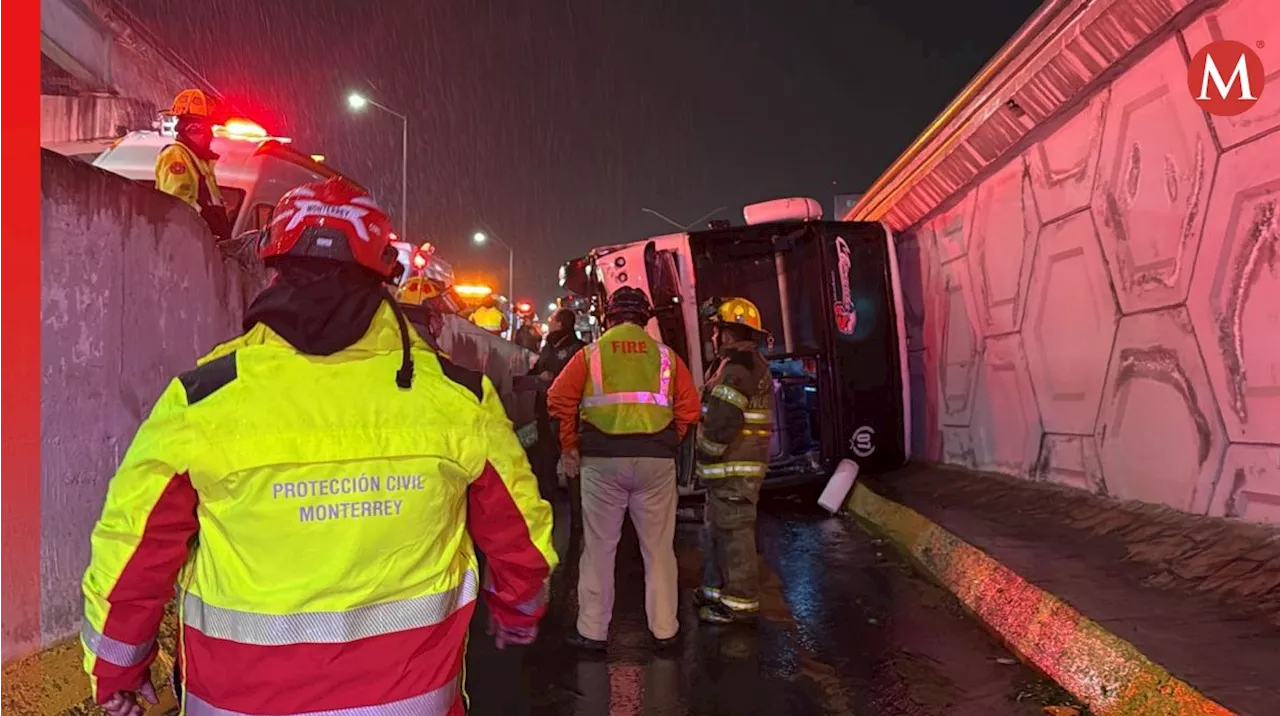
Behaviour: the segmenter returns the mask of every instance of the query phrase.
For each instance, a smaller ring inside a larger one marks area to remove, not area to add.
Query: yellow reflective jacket
[[[502,312],[495,308],[483,306],[474,311],[471,317],[471,321],[476,325],[488,331],[495,333],[502,331],[505,318]]]
[[[83,580],[85,664],[99,702],[140,685],[156,652],[156,630],[177,581],[182,626],[179,658],[185,686],[184,708],[191,713],[287,714],[360,708],[420,714],[460,713],[463,650],[475,599],[482,590],[496,619],[510,626],[532,626],[545,610],[547,580],[556,563],[550,511],[490,381],[433,354],[416,334],[411,335],[415,374],[411,390],[399,390],[393,378],[401,360],[399,332],[389,305],[383,305],[362,340],[332,356],[303,355],[262,323],[211,353],[196,368],[171,382],[136,436],[109,488],[101,519],[92,532],[92,558]],[[485,552],[489,577],[481,587],[474,546]]]
[[[173,143],[163,148],[157,157],[155,168],[156,188],[183,201],[200,213],[207,207],[223,207],[224,203],[216,179],[212,163],[203,161],[182,143]]]

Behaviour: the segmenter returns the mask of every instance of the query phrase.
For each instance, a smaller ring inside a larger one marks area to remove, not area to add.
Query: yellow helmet
[[[185,89],[176,96],[168,113],[177,116],[209,117],[212,112],[213,102],[201,89]]]
[[[764,330],[760,312],[754,303],[744,298],[733,297],[724,299],[713,299],[708,302],[704,315],[711,323],[737,324],[745,326],[759,333],[768,333]]]
[[[430,300],[441,296],[441,291],[433,282],[422,276],[410,276],[405,278],[397,288],[396,296],[397,302],[406,305],[422,306]]]

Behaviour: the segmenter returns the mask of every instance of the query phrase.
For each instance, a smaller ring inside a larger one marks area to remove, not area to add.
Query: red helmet
[[[282,197],[275,208],[269,228],[259,244],[259,257],[265,260],[276,257],[318,258],[357,263],[389,281],[401,271],[396,248],[391,245],[393,229],[388,217],[367,192],[340,177],[333,177],[322,183],[311,183],[294,188]]]

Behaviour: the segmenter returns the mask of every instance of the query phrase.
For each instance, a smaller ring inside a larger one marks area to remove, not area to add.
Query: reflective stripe
[[[712,600],[719,600],[721,597],[721,592],[720,588],[705,586],[700,587],[701,593],[705,598]]]
[[[751,612],[759,610],[759,604],[758,600],[746,600],[733,597],[721,593],[720,600],[723,605],[735,611]]]
[[[581,408],[587,408],[611,405],[636,404],[650,404],[662,407],[670,407],[671,357],[670,349],[664,345],[659,345],[660,363],[660,375],[659,388],[657,393],[641,391],[605,393],[603,386],[603,362],[598,349],[591,349],[587,356],[592,385],[592,395],[584,396],[580,403]]]
[[[772,413],[767,411],[744,411],[744,422],[754,424],[773,424],[773,419]]]
[[[525,602],[516,606],[516,610],[522,614],[528,616],[534,616],[545,606],[549,598],[549,585],[545,581],[537,595]]]
[[[751,437],[755,436],[762,437],[766,437],[770,435],[770,431],[763,429],[744,429],[740,431],[741,436]]]
[[[448,714],[458,699],[459,691],[458,679],[457,678],[435,690],[404,700],[383,704],[334,710],[306,712],[306,716],[441,716]],[[185,713],[189,716],[256,716],[218,707],[204,701],[194,694],[187,692],[184,699]]]
[[[723,455],[729,446],[727,444],[714,442],[707,439],[700,434],[697,439],[697,444],[699,449],[708,454],[715,456]]]
[[[88,650],[100,659],[120,667],[130,667],[142,663],[151,651],[155,641],[154,637],[141,644],[132,644],[120,641],[106,636],[97,631],[88,621],[83,621],[81,631],[81,637]]]
[[[305,643],[342,643],[437,624],[476,599],[479,580],[474,572],[468,569],[461,584],[445,592],[392,602],[369,605],[341,612],[308,612],[280,615],[261,614],[213,606],[206,603],[196,595],[189,593],[185,597],[183,619],[185,624],[207,636],[247,644],[266,646],[278,646]]]
[[[741,410],[745,410],[749,402],[746,395],[734,388],[726,384],[721,384],[714,387],[711,392],[711,396],[717,398],[737,407]]]
[[[645,392],[622,392],[588,396],[581,399],[581,406],[585,408],[596,407],[607,405],[636,404],[651,404],[663,407],[669,407],[669,401],[665,395]]]
[[[594,396],[604,394],[603,383],[603,371],[602,360],[598,346],[589,346],[585,349],[587,352],[587,358]]]
[[[712,479],[730,477],[762,477],[766,474],[768,467],[766,463],[750,462],[727,462],[708,465],[697,464],[697,475],[705,479]]]

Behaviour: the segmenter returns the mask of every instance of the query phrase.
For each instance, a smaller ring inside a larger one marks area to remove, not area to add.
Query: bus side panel
[[[820,223],[830,302],[825,308],[822,324],[827,327],[838,396],[838,423],[844,442],[840,457],[855,461],[863,472],[885,472],[904,465],[907,455],[905,424],[906,413],[902,341],[893,268],[886,235],[879,223]]]

